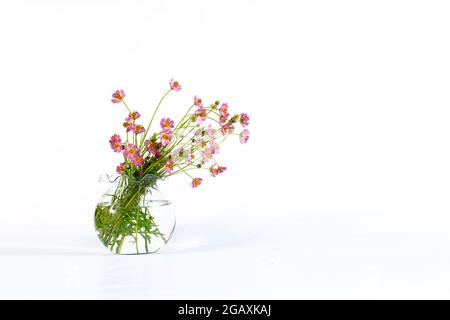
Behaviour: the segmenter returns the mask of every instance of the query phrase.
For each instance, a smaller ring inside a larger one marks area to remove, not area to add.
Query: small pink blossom
[[[203,179],[201,178],[194,178],[191,183],[192,188],[194,188],[198,187],[201,183]]]
[[[210,172],[212,177],[216,177],[219,174],[224,172],[227,168],[222,166],[211,166],[209,169]]]
[[[125,170],[125,163],[122,163],[116,167],[116,172],[119,174],[123,174]]]
[[[194,105],[198,106],[199,108],[203,108],[202,99],[201,99],[196,96],[194,96]]]
[[[163,169],[166,173],[170,173],[173,172],[174,163],[173,162],[171,159],[168,159],[165,163]]]
[[[160,146],[161,145],[154,140],[146,140],[144,143],[144,144],[148,151],[149,152],[155,156],[158,157],[160,156],[160,150],[159,152]]]
[[[177,159],[183,159],[183,158],[185,155],[185,151],[183,147],[184,146],[182,146],[178,148],[172,152],[172,157],[176,158]]]
[[[178,81],[174,81],[174,79],[171,79],[169,82],[171,89],[176,91],[180,91],[181,89],[181,87]]]
[[[203,123],[207,116],[206,111],[207,110],[202,107],[195,111],[194,117],[197,124],[200,125]]]
[[[168,129],[166,129],[161,132],[161,138],[160,136],[161,141],[161,145],[163,146],[167,146],[171,141],[173,137],[172,132]]]
[[[240,123],[243,127],[247,127],[249,124],[249,116],[245,113],[241,113],[240,116]]]
[[[212,127],[210,124],[206,130],[207,136],[212,139],[214,138],[216,134],[216,130],[213,128]]]
[[[186,150],[186,152],[185,159],[186,163],[191,164],[193,163],[195,159],[195,155],[192,149],[190,149]]]
[[[220,149],[218,144],[216,142],[212,141],[208,146],[203,153],[203,160],[206,162],[213,158],[213,155],[218,154]]]
[[[136,156],[139,156],[139,150],[138,148],[135,144],[131,144],[131,143],[126,146],[125,145],[124,154],[127,159],[133,160]]]
[[[169,118],[163,118],[160,122],[161,128],[163,129],[167,129],[174,128],[174,121]]]
[[[131,113],[130,113],[128,118],[126,119],[131,120],[131,119],[134,120],[138,120],[136,119],[140,118],[140,113],[136,111],[135,111]]]
[[[129,114],[127,118],[126,116],[124,123],[123,121],[123,126],[126,130],[126,132],[134,131],[135,129],[135,127],[133,123],[131,117],[131,113],[130,116]]]
[[[221,107],[219,108],[219,112],[222,114],[228,114],[228,104],[226,103],[222,103]]]
[[[126,130],[126,132],[128,132],[132,130],[131,123],[125,121],[124,123],[123,121],[123,126]]]
[[[138,154],[136,154],[131,160],[133,165],[138,167],[142,165],[144,162],[144,161],[143,157]]]
[[[110,145],[114,152],[121,152],[122,150],[122,145],[120,136],[116,134],[114,134],[109,141]]]
[[[126,95],[124,91],[122,90],[116,90],[112,95],[113,99],[111,99],[112,103],[119,103],[123,101],[123,99]]]
[[[218,154],[220,150],[220,145],[213,141],[211,141],[208,147],[208,149],[211,149],[213,155],[214,154]]]
[[[233,132],[234,128],[233,124],[227,123],[223,125],[220,130],[223,135],[225,135]]]
[[[136,125],[131,123],[130,122],[126,128],[126,131],[129,132],[131,131],[134,132],[136,131]]]
[[[134,126],[134,130],[133,130],[136,134],[140,134],[144,132],[145,132],[145,128],[141,125],[137,124],[138,125],[132,125]]]
[[[247,142],[249,139],[249,135],[250,133],[248,129],[244,129],[239,135],[239,139],[241,144],[247,143]]]
[[[224,124],[226,123],[228,119],[226,119],[228,118],[222,115],[220,115],[219,120],[219,124],[223,125]]]
[[[207,143],[206,142],[203,135],[203,129],[198,129],[192,137],[191,141],[192,145],[192,146],[196,146],[202,149],[204,149],[205,148]]]
[[[213,158],[213,150],[211,148],[207,148],[203,153],[203,161],[206,163],[207,162]]]
[[[219,109],[220,115],[219,123],[220,122],[222,124],[226,122],[229,116],[228,109],[228,105],[227,103],[223,103]]]

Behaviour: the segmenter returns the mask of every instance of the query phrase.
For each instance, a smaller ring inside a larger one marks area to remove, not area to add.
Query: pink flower
[[[169,145],[171,141],[173,136],[172,137],[172,132],[168,129],[166,129],[161,132],[161,138],[160,136],[161,141],[161,145],[164,146]]]
[[[244,127],[248,126],[249,124],[249,116],[245,113],[241,113],[240,116],[240,124]]]
[[[215,137],[216,131],[216,130],[211,127],[211,126],[210,124],[206,130],[206,132],[209,138],[213,139]]]
[[[182,146],[173,151],[171,156],[176,158],[177,159],[183,159],[183,158],[185,155],[185,151],[183,147]]]
[[[202,99],[201,99],[196,96],[194,96],[194,105],[198,106],[199,108],[203,108]]]
[[[206,110],[202,107],[195,111],[194,117],[197,124],[200,125],[203,123],[206,118],[207,114],[206,115]]]
[[[130,126],[129,128],[130,124],[129,122],[123,122],[123,126],[126,130],[128,133],[131,129]]]
[[[113,99],[111,99],[112,103],[118,103],[122,102],[124,97],[125,97],[125,92],[122,90],[116,90],[112,95]]]
[[[230,133],[234,130],[234,126],[232,124],[228,123],[227,123],[223,125],[220,130],[223,135],[229,134]]]
[[[223,125],[224,124],[227,122],[227,117],[226,117],[222,115],[220,115],[219,120],[219,124]]]
[[[224,172],[227,168],[222,166],[216,166],[218,167],[213,166],[212,165],[209,169],[210,172],[212,177],[216,177],[219,174]]]
[[[203,153],[203,160],[205,163],[209,161],[209,160],[213,158],[213,150],[211,148],[207,148]]]
[[[194,178],[191,183],[192,188],[194,188],[198,187],[201,183],[203,179],[201,178]]]
[[[160,151],[159,150],[160,148],[160,144],[153,140],[146,140],[144,143],[144,144],[148,151],[149,152],[157,157],[161,156],[160,155]]]
[[[160,122],[161,127],[164,131],[164,129],[169,129],[174,127],[174,121],[169,118],[163,118]]]
[[[121,152],[122,150],[122,145],[120,136],[116,134],[114,134],[109,141],[110,145],[114,152]]]
[[[138,120],[136,119],[140,118],[140,113],[136,111],[135,111],[131,113],[130,112],[129,118],[127,118],[128,120],[132,119],[133,120]]]
[[[206,162],[213,158],[214,153],[215,154],[218,154],[220,149],[218,144],[215,142],[213,140],[205,150],[203,154],[203,160]]]
[[[191,149],[190,149],[186,150],[186,152],[185,159],[186,163],[191,164],[193,163],[195,159],[195,155],[193,150]]]
[[[181,89],[181,87],[178,81],[174,81],[174,79],[171,79],[169,82],[171,89],[176,91],[180,91]]]
[[[116,172],[119,174],[123,174],[125,170],[125,163],[122,163],[116,167]]]
[[[249,139],[249,133],[250,133],[248,129],[244,129],[239,135],[240,143],[242,144],[247,143],[247,142]]]
[[[137,124],[138,125],[132,125],[134,126],[133,130],[134,129],[133,131],[137,134],[141,134],[141,133],[145,132],[145,128],[141,125]]]
[[[170,173],[173,172],[174,163],[173,162],[171,159],[168,159],[165,163],[163,169],[166,173]]]
[[[123,123],[123,127],[126,128],[126,132],[134,131],[135,127],[132,122],[131,115],[124,119],[126,120]]]
[[[144,161],[143,157],[138,154],[136,154],[131,160],[133,165],[138,167],[142,165],[144,162]]]
[[[139,156],[139,150],[138,148],[135,144],[131,144],[131,143],[126,146],[125,145],[124,154],[127,159],[133,160],[136,156]]]
[[[223,103],[219,109],[220,115],[219,121],[221,125],[222,124],[226,122],[229,116],[228,109],[228,105],[227,103]]]
[[[221,114],[225,114],[228,115],[228,105],[227,103],[223,103],[219,109],[219,111]]]
[[[208,149],[211,149],[213,155],[214,154],[218,154],[220,150],[219,144],[215,143],[217,142],[211,141],[209,145]]]

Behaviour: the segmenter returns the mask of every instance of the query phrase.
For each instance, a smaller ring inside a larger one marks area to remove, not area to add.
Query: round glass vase
[[[138,180],[124,175],[101,175],[99,181],[108,183],[109,187],[96,206],[94,219],[95,229],[100,241],[112,252],[118,254],[141,254],[154,253],[164,246],[170,239],[176,224],[175,216],[172,203],[165,196],[160,187],[161,178],[149,174]]]

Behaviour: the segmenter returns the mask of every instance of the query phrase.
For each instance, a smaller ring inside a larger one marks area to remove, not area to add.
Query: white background
[[[1,117],[0,298],[269,298],[377,298],[450,298],[450,164],[450,41],[450,3],[444,1],[11,1],[0,0],[0,107]],[[186,178],[171,180],[170,194],[177,207],[178,227],[173,241],[159,254],[143,256],[115,256],[107,252],[96,238],[93,227],[93,208],[106,186],[97,183],[98,174],[113,171],[119,158],[109,150],[108,138],[119,130],[125,111],[109,101],[113,89],[125,89],[128,103],[147,118],[172,77],[180,81],[184,89],[168,98],[159,116],[179,117],[197,94],[207,101],[227,101],[233,111],[245,111],[251,116],[250,143],[242,146],[236,139],[223,148],[222,160],[229,170],[220,178],[206,179],[200,188],[192,191]]]

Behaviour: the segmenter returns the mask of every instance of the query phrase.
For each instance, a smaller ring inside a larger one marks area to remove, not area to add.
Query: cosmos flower
[[[247,127],[249,124],[249,116],[245,113],[241,113],[240,116],[240,123],[243,127]]]
[[[160,123],[161,127],[163,130],[166,129],[174,128],[174,121],[169,118],[164,118],[162,119],[161,119]]]
[[[144,162],[144,161],[143,157],[138,154],[136,154],[131,160],[133,165],[138,167],[142,165]]]
[[[200,125],[203,123],[207,116],[206,111],[205,109],[201,107],[195,111],[194,117],[197,124]]]
[[[203,179],[201,178],[194,178],[191,183],[192,188],[194,188],[198,187],[201,183]]]
[[[116,134],[115,134],[110,138],[109,142],[114,152],[121,152],[122,150],[122,145],[120,136]]]
[[[139,151],[138,147],[134,144],[131,144],[131,143],[126,146],[125,147],[124,151],[123,151],[126,158],[132,160],[133,160],[134,157],[139,156]]]
[[[168,159],[165,163],[163,169],[166,173],[170,173],[173,172],[174,163],[173,162],[171,159]]]
[[[209,172],[210,171],[212,177],[216,177],[219,174],[224,172],[227,168],[223,166],[214,165],[209,168]]]
[[[154,140],[146,140],[144,143],[144,145],[150,153],[157,157],[161,156],[160,155],[160,150],[159,152],[160,146],[161,145]]]
[[[138,125],[134,125],[133,131],[137,134],[141,134],[141,133],[145,132],[145,128],[141,125],[137,124]]]
[[[123,99],[126,95],[124,91],[122,90],[116,90],[112,95],[112,100],[111,98],[112,103],[119,103],[123,101]]]
[[[140,113],[136,111],[135,111],[131,113],[130,112],[129,119],[136,120],[139,118],[140,118]]]
[[[119,174],[123,174],[125,171],[125,163],[123,163],[119,164],[116,168],[116,172]]]
[[[198,106],[199,108],[203,108],[202,99],[201,99],[196,96],[194,96],[194,105]]]
[[[171,79],[169,82],[171,89],[175,91],[180,91],[181,89],[181,87],[178,81],[174,81],[174,79]]]
[[[214,138],[216,134],[216,130],[213,128],[212,127],[210,124],[206,130],[207,136],[212,139],[214,139]]]
[[[247,143],[247,142],[249,139],[249,135],[250,133],[248,129],[244,129],[239,135],[239,139],[241,144]]]
[[[161,138],[160,136],[161,141],[161,145],[164,146],[169,145],[173,137],[172,132],[168,129],[166,129],[161,132]]]
[[[223,125],[220,130],[223,135],[225,135],[233,132],[234,130],[234,126],[232,124],[228,123],[227,123]]]
[[[222,124],[226,122],[229,116],[228,109],[228,105],[227,103],[223,103],[219,109],[220,115],[219,121],[221,125]]]
[[[220,150],[220,148],[219,144],[214,141],[211,141],[208,148],[210,148],[211,149],[213,154],[218,154]]]

